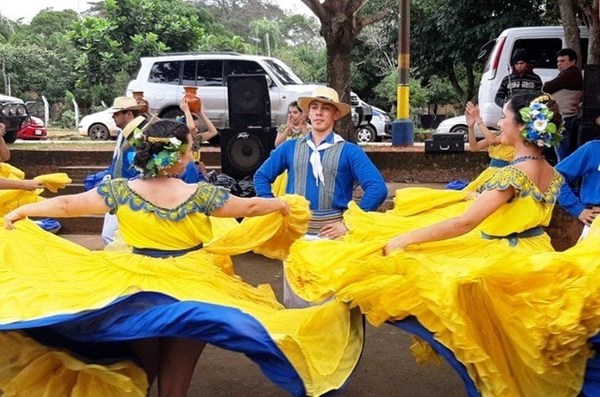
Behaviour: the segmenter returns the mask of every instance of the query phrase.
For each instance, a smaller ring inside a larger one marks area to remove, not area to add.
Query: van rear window
[[[167,61],[165,62],[157,62],[153,64],[149,76],[148,81],[153,83],[179,84],[180,78],[180,69],[181,61]]]
[[[556,59],[556,54],[563,46],[561,38],[542,38],[538,39],[517,39],[513,47],[513,52],[511,55],[518,49],[525,49],[534,68],[555,69],[557,68]]]

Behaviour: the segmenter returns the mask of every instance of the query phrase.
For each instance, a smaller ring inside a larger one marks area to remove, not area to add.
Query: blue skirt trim
[[[416,318],[411,316],[403,320],[388,323],[400,329],[410,333],[429,343],[434,350],[458,373],[462,380],[468,397],[481,397],[474,382],[469,376],[465,366],[459,361],[456,358],[452,351],[434,338],[434,334],[421,325]],[[600,334],[589,339],[596,353],[596,355],[588,360],[584,377],[584,383],[579,397],[596,397],[600,396]]]
[[[258,364],[264,374],[273,382],[294,396],[305,396],[306,392],[302,379],[289,361],[277,346],[261,323],[251,316],[235,308],[195,301],[180,301],[167,295],[153,292],[142,292],[123,297],[100,309],[67,315],[51,316],[39,319],[0,325],[0,331],[11,331],[20,330],[44,344],[68,349],[79,357],[87,358],[96,362],[104,362],[126,358],[130,359],[124,342],[136,339],[160,337],[175,337],[190,338],[206,342],[225,349],[243,353]]]

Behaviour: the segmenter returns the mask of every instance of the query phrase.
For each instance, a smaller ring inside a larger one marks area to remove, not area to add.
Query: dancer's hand
[[[346,234],[348,230],[344,224],[340,221],[323,226],[319,231],[319,238],[335,239],[342,236]]]
[[[43,181],[38,181],[33,179],[29,179],[27,180],[23,180],[22,183],[23,186],[23,190],[27,190],[32,191],[37,189],[44,188],[44,186]]]
[[[383,249],[383,253],[387,256],[397,250],[404,249],[408,244],[408,242],[405,234],[401,234],[389,240],[389,241],[385,246]]]
[[[15,229],[14,228],[14,222],[15,222],[24,218],[26,217],[20,213],[16,210],[13,210],[4,216],[4,227],[9,230]]]
[[[291,211],[289,206],[287,202],[283,200],[279,199],[278,199],[282,204],[282,208],[279,210],[280,212],[283,216],[287,216],[289,215]]]
[[[600,208],[598,207],[594,207],[592,208],[587,208],[585,209],[579,214],[578,219],[583,223],[588,226],[590,226],[600,212]]]

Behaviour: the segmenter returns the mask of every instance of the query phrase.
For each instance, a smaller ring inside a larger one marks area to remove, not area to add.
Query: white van
[[[540,76],[543,82],[550,80],[559,75],[556,63],[556,53],[567,46],[565,40],[563,26],[542,26],[540,27],[523,27],[506,29],[494,40],[484,47],[484,51],[494,45],[486,63],[479,87],[478,101],[482,118],[487,126],[496,128],[501,115],[501,109],[494,101],[496,93],[503,79],[510,72],[510,60],[514,52],[518,49],[525,49],[534,66],[534,72]],[[588,39],[589,35],[587,28],[580,26],[581,36],[581,48],[583,60],[578,60],[578,66],[585,65],[587,60]]]

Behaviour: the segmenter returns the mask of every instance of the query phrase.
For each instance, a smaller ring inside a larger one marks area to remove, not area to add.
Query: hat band
[[[323,99],[329,101],[336,102],[338,102],[332,99],[332,98],[324,96],[316,96],[315,99]]]

